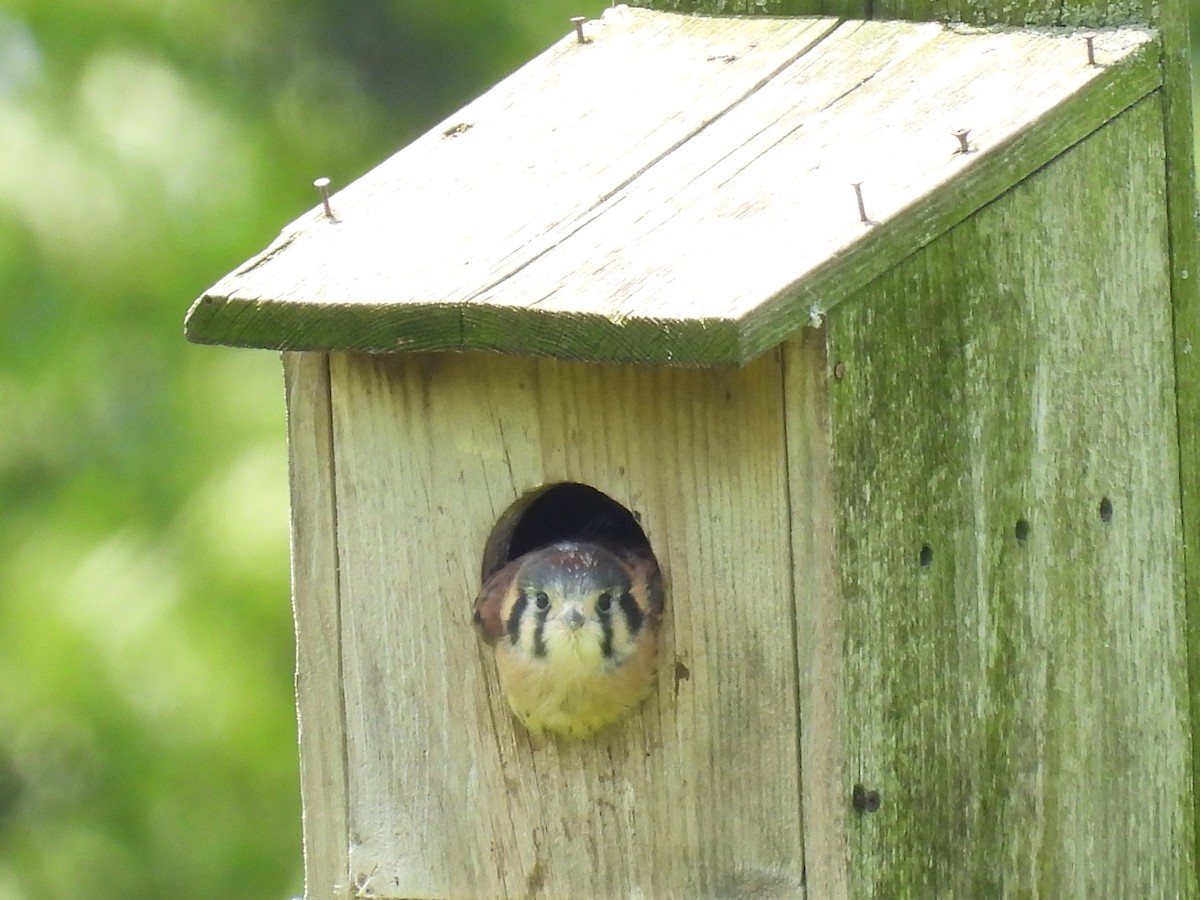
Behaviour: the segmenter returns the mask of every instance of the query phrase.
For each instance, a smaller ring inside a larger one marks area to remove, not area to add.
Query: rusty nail
[[[1094,42],[1096,35],[1094,32],[1087,32],[1082,35],[1086,43],[1088,64],[1090,66],[1096,66]]]
[[[324,208],[324,212],[327,218],[333,219],[334,215],[330,204],[329,191],[330,179],[327,177],[320,177],[314,180],[313,185],[319,190]]]
[[[865,224],[871,223],[866,212],[861,186],[861,182],[852,183],[855,192],[860,219]]]
[[[843,361],[839,361],[834,365],[833,372],[834,378],[837,380],[841,380],[845,375],[846,369],[846,365]]]
[[[878,790],[867,789],[861,784],[856,784],[853,789],[852,798],[852,804],[855,810],[861,813],[872,813],[878,811],[882,802]]]
[[[969,141],[968,142],[969,129],[958,129],[952,133],[958,139],[960,146],[960,152],[966,154],[970,152]]]
[[[587,42],[583,28],[584,24],[587,20],[587,18],[583,16],[575,16],[570,19],[575,29],[578,43],[582,44]]]

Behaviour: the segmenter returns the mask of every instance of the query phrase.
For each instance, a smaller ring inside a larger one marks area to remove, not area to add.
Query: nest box
[[[814,18],[708,17],[613,7],[311,212],[195,302],[186,321],[190,340],[283,350],[289,415],[299,718],[309,897],[797,897],[1178,896],[1196,891],[1185,552],[1194,553],[1196,479],[1179,460],[1195,446],[1190,162],[1185,65],[1149,25],[1080,31]],[[533,740],[512,717],[497,686],[493,657],[472,628],[472,601],[486,572],[600,511],[645,537],[661,564],[667,589],[656,692],[627,721],[589,741]]]

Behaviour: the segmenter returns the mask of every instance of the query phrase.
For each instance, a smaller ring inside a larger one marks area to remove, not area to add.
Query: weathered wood
[[[726,110],[835,26],[836,20],[730,20],[719,28],[709,21],[622,9],[586,26],[591,42],[580,46],[573,33],[366,176],[332,197],[338,222],[328,222],[318,208],[291,225],[273,246],[202,297],[188,319],[190,339],[300,348],[337,347],[379,350],[459,349],[462,345],[461,304],[550,248],[602,202]]]
[[[851,790],[847,779],[842,721],[846,700],[842,687],[843,633],[841,623],[840,587],[835,554],[839,505],[833,493],[829,400],[824,330],[808,329],[783,345],[786,429],[796,621],[796,648],[800,703],[800,746],[807,897],[835,900],[848,896],[846,814]]]
[[[1181,467],[1183,527],[1186,562],[1193,719],[1200,723],[1200,466],[1187,462],[1200,459],[1200,351],[1200,295],[1196,286],[1200,272],[1195,191],[1195,138],[1192,109],[1191,46],[1188,35],[1188,5],[1180,0],[1153,2],[1118,0],[1019,0],[866,0],[860,13],[833,8],[824,0],[772,0],[764,7],[738,0],[632,0],[633,5],[668,10],[735,14],[846,15],[880,19],[897,18],[918,21],[959,21],[977,25],[1069,26],[1095,28],[1137,22],[1149,23],[1161,33],[1164,106],[1165,110],[1167,203],[1171,251],[1171,295],[1173,299],[1179,436]],[[1200,741],[1196,741],[1193,782],[1200,785]],[[829,280],[835,283],[842,277],[838,271]]]
[[[982,26],[1005,25],[1036,27],[1116,27],[1136,22],[1156,25],[1166,4],[1143,0],[1002,0],[888,0],[871,0],[871,18],[895,18],[919,21],[952,21]],[[1183,8],[1183,4],[1169,3]]]
[[[880,212],[881,217],[893,211],[895,216],[882,227],[871,227],[853,245],[818,262],[803,280],[785,290],[747,316],[743,324],[743,346],[748,349],[781,341],[790,334],[789,319],[778,312],[806,302],[819,316],[854,294],[862,287],[1041,167],[1044,163],[1075,144],[1160,84],[1159,57],[1146,48],[1129,62],[1121,77],[1097,81],[1061,102],[1033,125],[1008,131],[1008,139],[993,146],[987,164],[966,168],[949,182],[952,189],[928,191],[919,203]],[[996,60],[1002,79],[1010,79],[1009,87],[994,85],[995,96],[1010,91],[1009,101],[1020,107],[1028,101],[1027,95],[1044,75],[1029,60],[1005,55]],[[1080,36],[1026,31],[1039,40],[1056,40],[1058,53],[1087,53]],[[956,91],[953,75],[947,70],[946,80],[920,102],[941,103],[942,94]],[[982,118],[978,113],[960,113],[954,118],[945,116],[946,123],[972,124]],[[974,155],[988,138],[973,126],[968,137]],[[866,115],[899,130],[905,127],[900,119],[887,120],[873,111]],[[1134,31],[1109,34],[1111,40],[1125,42],[1144,32]],[[985,93],[979,93],[977,108],[995,109]],[[874,209],[872,184],[864,183],[869,211]],[[1102,60],[1105,52],[1097,40],[1096,52]],[[927,60],[939,72],[937,63]]]
[[[1120,110],[1159,83],[1156,54],[1147,53],[1117,81],[1099,80],[1060,116],[1064,98],[1094,79],[1082,41],[1042,33],[962,34],[935,24],[847,23],[671,155],[669,164],[648,170],[588,225],[491,290],[465,313],[469,343],[509,350],[511,303],[525,305],[537,297],[535,311],[585,317],[599,297],[632,343],[633,322],[644,319],[645,339],[616,349],[596,328],[546,332],[560,351],[627,360],[631,351],[651,347],[672,362],[740,361],[782,341],[809,320],[805,310],[827,308],[1096,127],[1100,97]],[[1143,31],[1111,35],[1099,58],[1126,57],[1148,37]],[[1037,155],[1020,153],[1029,145],[995,146],[1026,131],[1052,108],[1055,122],[1037,131]],[[850,187],[861,180],[872,222],[895,220],[896,228],[863,225]],[[959,153],[954,124],[972,124],[971,153]],[[961,189],[941,191],[961,172]]]
[[[347,842],[347,793],[345,749],[346,740],[341,685],[340,596],[337,571],[337,543],[328,359],[324,354],[284,354],[283,361],[287,396],[291,503],[291,551],[293,598],[297,647],[296,688],[300,746],[300,774],[304,821],[305,894],[311,900],[349,897]]]
[[[740,370],[635,369],[471,355],[333,355],[331,359],[349,786],[350,863],[354,888],[369,896],[726,897],[797,897],[802,891],[803,870],[793,578],[781,361],[773,353]],[[543,484],[580,480],[635,510],[665,570],[668,588],[658,692],[625,726],[590,743],[533,743],[512,717],[497,689],[492,654],[477,639],[469,618],[489,530],[514,502]]]
[[[845,376],[833,384],[834,472],[842,517],[838,544],[845,634],[845,719],[850,778],[881,792],[880,811],[855,815],[850,827],[853,897],[946,896],[1146,897],[1195,895],[1190,735],[1161,99],[1152,96],[896,269],[829,317],[830,359]]]
[[[1168,7],[1186,13],[1186,6],[1181,2],[1156,3],[1145,0],[1004,0],[628,0],[631,6],[683,13],[736,16],[799,16],[836,15],[848,18],[962,23],[981,26],[1002,25],[1037,27],[1117,27],[1133,23],[1156,24],[1174,14]]]
[[[1163,90],[1168,226],[1171,254],[1171,292],[1174,315],[1174,353],[1181,488],[1182,529],[1185,560],[1193,742],[1192,786],[1196,821],[1200,821],[1200,689],[1200,284],[1200,231],[1197,226],[1196,173],[1196,137],[1193,125],[1191,46],[1188,33],[1189,4],[1170,0],[1152,6],[1163,43]],[[1200,866],[1200,827],[1193,857]]]
[[[808,322],[810,307],[824,310],[1157,87],[1161,74],[1151,33],[1137,29],[1102,32],[1095,40],[1098,66],[1090,66],[1079,35],[1028,31],[997,33],[927,24],[687,17],[618,8],[590,27],[590,44],[567,39],[333,199],[338,222],[315,212],[293,224],[276,245],[202,296],[188,317],[188,335],[194,340],[301,349],[489,349],[559,357],[699,365],[735,365],[762,353]],[[851,182],[861,182],[871,225],[860,222]],[[957,152],[956,128],[970,128],[970,153]]]
[[[869,10],[870,4],[865,0],[854,2],[850,0],[632,0],[630,6],[682,13],[718,16],[798,16],[831,15],[853,18],[870,18]]]

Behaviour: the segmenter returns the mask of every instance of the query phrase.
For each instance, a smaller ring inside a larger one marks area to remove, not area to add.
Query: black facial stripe
[[[636,636],[642,626],[643,618],[643,613],[631,594],[627,591],[621,594],[618,601],[626,619],[629,631],[631,637]]]
[[[609,659],[613,654],[613,636],[612,611],[611,608],[607,610],[601,610],[597,609],[597,614],[600,620],[603,632],[602,651],[603,656]]]
[[[543,637],[545,624],[549,613],[549,606],[545,609],[539,609],[535,611],[536,623],[533,637],[534,643],[533,648],[534,656],[540,658],[546,656],[546,648]]]
[[[505,624],[507,633],[511,644],[516,645],[519,639],[520,623],[527,604],[527,597],[521,592],[515,600],[509,617]]]

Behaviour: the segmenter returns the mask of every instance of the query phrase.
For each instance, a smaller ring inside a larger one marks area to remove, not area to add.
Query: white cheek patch
[[[605,633],[604,654],[613,664],[620,664],[628,657],[632,649],[631,640],[633,636],[627,620],[620,608],[614,605],[607,613],[603,614],[603,622]]]

